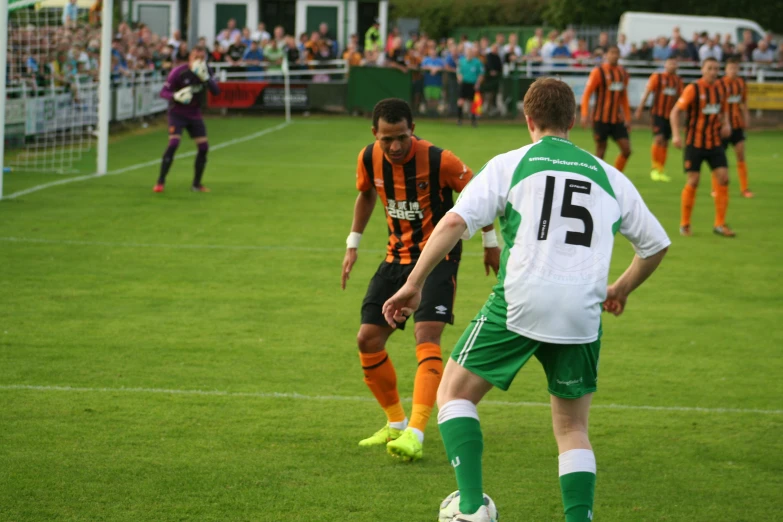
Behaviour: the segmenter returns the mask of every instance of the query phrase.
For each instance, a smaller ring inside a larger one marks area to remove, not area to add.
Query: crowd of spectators
[[[45,12],[17,13],[9,29],[7,80],[9,86],[26,86],[33,95],[38,88],[51,85],[66,88],[79,84],[97,80],[100,63],[101,31],[100,26],[101,0],[96,0],[89,9],[77,9],[76,0],[70,0],[62,10],[61,17]],[[131,78],[137,73],[157,71],[164,75],[180,61],[187,59],[187,44],[181,41],[181,34],[177,32],[170,38],[154,34],[145,24],[138,24],[133,27],[126,23],[120,23],[112,41],[111,62],[111,78],[116,82]]]
[[[748,30],[744,31],[742,41],[735,43],[730,33],[710,35],[706,32],[694,33],[690,40],[686,40],[682,35],[679,27],[674,27],[671,36],[662,36],[653,40],[629,44],[625,43],[624,35],[619,35],[623,43],[617,42],[620,47],[621,58],[630,60],[659,61],[674,57],[683,62],[700,63],[708,58],[714,58],[720,62],[724,62],[730,59],[753,63],[763,67],[783,67],[783,51],[773,39],[772,35],[768,33],[758,42],[754,41],[752,32]]]

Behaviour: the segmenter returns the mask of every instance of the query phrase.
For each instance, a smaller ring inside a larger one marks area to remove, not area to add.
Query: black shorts
[[[462,82],[460,85],[459,94],[459,98],[468,100],[473,101],[475,94],[475,84],[470,83],[466,82]]]
[[[595,141],[603,142],[608,140],[609,137],[616,141],[623,139],[629,139],[629,135],[628,130],[624,123],[617,123],[615,124],[598,122],[594,122],[593,128]]]
[[[666,141],[670,140],[672,136],[671,124],[669,119],[659,116],[653,116],[652,127],[654,136],[662,135]]]
[[[414,322],[431,321],[453,324],[454,320],[453,309],[456,291],[456,281],[459,261],[445,260],[440,262],[426,280],[423,288],[421,304],[414,314]],[[397,292],[404,284],[415,265],[411,264],[405,265],[390,263],[383,261],[368,285],[368,289],[362,304],[361,319],[361,324],[387,325],[382,313],[382,308],[385,302]],[[404,329],[404,323],[398,325],[398,329]]]
[[[195,118],[187,117],[182,115],[169,113],[168,117],[169,125],[169,135],[182,135],[183,128],[187,130],[192,139],[208,136],[203,118]]]
[[[700,172],[702,162],[707,162],[711,170],[728,166],[725,148],[719,147],[708,149],[703,149],[690,146],[686,146],[684,153],[684,169],[686,173],[691,172]]]
[[[738,128],[736,129],[732,129],[731,135],[727,138],[723,139],[722,144],[725,150],[730,144],[735,146],[739,143],[745,141],[746,137],[743,129]]]

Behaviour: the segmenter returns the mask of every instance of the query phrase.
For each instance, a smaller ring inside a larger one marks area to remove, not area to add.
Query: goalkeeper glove
[[[179,90],[174,93],[173,97],[175,101],[181,104],[187,105],[191,102],[193,97],[193,93],[192,88],[189,86]]]
[[[210,76],[208,67],[205,61],[201,60],[195,60],[191,66],[191,71],[203,82],[208,81]]]

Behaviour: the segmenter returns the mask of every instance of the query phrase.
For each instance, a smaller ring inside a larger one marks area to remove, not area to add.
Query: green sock
[[[443,442],[449,459],[455,471],[460,495],[460,511],[464,514],[474,514],[483,504],[482,464],[483,440],[480,424],[477,418],[469,417],[456,417],[439,424]]]
[[[595,473],[585,472],[578,472],[564,475],[560,477],[560,482],[564,507],[565,508],[566,522],[584,522],[591,521],[593,517],[592,513],[596,478]]]

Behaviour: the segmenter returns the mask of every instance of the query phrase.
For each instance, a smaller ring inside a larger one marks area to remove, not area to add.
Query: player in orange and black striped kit
[[[665,61],[664,72],[651,74],[646,88],[636,112],[636,120],[640,119],[650,93],[654,95],[651,111],[653,133],[654,137],[651,151],[652,161],[651,180],[668,182],[672,180],[665,173],[665,165],[667,156],[668,144],[672,134],[669,116],[674,105],[683,92],[684,86],[682,79],[677,75],[677,59],[671,57]]]
[[[362,150],[358,158],[356,186],[360,193],[356,201],[351,232],[348,238],[342,274],[343,290],[357,257],[358,242],[369,220],[378,197],[384,205],[389,233],[387,254],[371,281],[362,305],[358,345],[366,383],[386,413],[387,425],[372,436],[359,442],[360,446],[386,445],[388,453],[406,460],[421,459],[424,431],[434,404],[443,369],[440,341],[445,324],[452,324],[457,272],[461,255],[461,243],[437,266],[424,285],[422,303],[414,315],[417,359],[419,363],[415,379],[410,424],[400,401],[395,370],[385,349],[386,343],[393,330],[386,322],[382,313],[382,305],[403,286],[436,225],[453,205],[453,193],[462,191],[474,174],[455,155],[413,135],[414,127],[411,110],[404,100],[388,99],[377,103],[373,113],[373,131],[376,141]],[[484,229],[484,262],[487,276],[491,267],[497,273],[501,256],[492,225]]]
[[[584,128],[588,125],[590,110],[590,103],[592,96],[596,94],[596,102],[593,111],[593,123],[594,139],[596,143],[596,155],[603,160],[606,150],[608,137],[612,137],[620,149],[620,154],[617,158],[614,165],[618,170],[623,170],[631,153],[629,134],[631,123],[631,112],[628,97],[629,74],[618,64],[620,55],[619,50],[616,46],[610,46],[606,53],[606,61],[592,71],[588,79],[581,102],[581,121]]]
[[[706,58],[702,65],[702,77],[697,81],[687,86],[670,114],[670,120],[672,127],[672,142],[675,147],[682,148],[682,142],[680,134],[680,113],[685,112],[688,117],[684,164],[687,180],[681,196],[681,220],[680,233],[685,236],[691,236],[691,225],[690,220],[699,181],[701,164],[705,161],[710,165],[715,182],[715,219],[713,231],[722,237],[734,237],[735,233],[724,223],[728,204],[728,181],[726,153],[722,143],[722,137],[728,137],[731,131],[726,92],[723,86],[718,80],[719,64],[714,58]]]
[[[737,166],[741,195],[746,198],[751,198],[755,195],[748,189],[748,175],[745,157],[745,130],[749,121],[749,112],[747,102],[747,91],[744,79],[739,76],[739,64],[736,59],[729,59],[726,64],[725,76],[720,80],[726,90],[732,130],[731,136],[723,141],[724,147],[727,151],[729,145],[733,145],[737,161]]]

